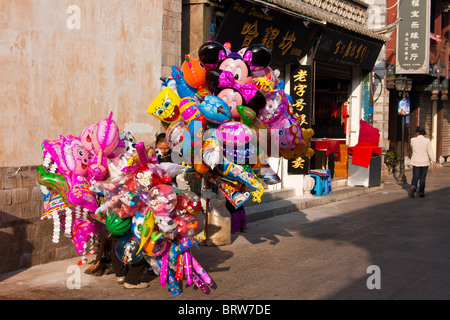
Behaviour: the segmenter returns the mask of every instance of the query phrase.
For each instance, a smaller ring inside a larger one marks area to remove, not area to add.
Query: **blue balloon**
[[[177,88],[177,92],[180,98],[193,97],[194,97],[197,91],[196,89],[188,85],[183,76],[182,72],[178,67],[174,66],[172,66],[172,76],[174,79],[176,83]]]
[[[205,95],[204,101],[198,104],[198,108],[201,114],[210,122],[220,124],[224,123],[230,120],[231,116],[230,109],[226,102],[220,98],[216,96],[212,95]]]
[[[293,103],[293,99],[291,95],[287,94],[285,94],[291,106]]]
[[[116,245],[115,252],[118,258],[126,264],[133,264],[139,262],[143,257],[142,250],[137,254],[136,254],[138,250],[140,245],[140,241],[132,235],[125,235],[119,238]]]

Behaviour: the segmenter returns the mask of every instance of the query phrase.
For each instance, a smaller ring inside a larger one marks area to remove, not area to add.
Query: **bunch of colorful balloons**
[[[227,199],[237,208],[252,196],[254,201],[260,202],[264,189],[262,181],[269,185],[279,183],[280,179],[274,170],[267,164],[266,157],[282,157],[289,159],[296,157],[310,157],[315,153],[307,144],[314,133],[312,129],[301,129],[301,120],[293,111],[291,104],[292,98],[284,92],[284,82],[278,78],[280,72],[270,68],[271,52],[265,45],[255,44],[241,49],[237,52],[232,52],[230,43],[223,44],[213,41],[209,41],[200,46],[197,59],[187,55],[180,68],[172,66],[172,77],[160,78],[163,82],[161,91],[147,108],[147,112],[159,119],[166,129],[166,140],[172,148],[172,159],[176,162],[191,165],[199,175],[218,186]]]
[[[200,197],[192,191],[179,189],[175,182],[176,177],[187,170],[187,166],[170,163],[158,163],[157,158],[148,158],[148,151],[143,142],[137,142],[130,132],[120,132],[111,112],[110,116],[86,127],[79,136],[62,136],[57,140],[46,140],[42,142],[43,164],[37,167],[37,180],[41,186],[41,191],[44,196],[44,214],[41,219],[45,220],[51,218],[54,223],[53,241],[58,242],[61,228],[67,237],[71,238],[78,254],[83,256],[81,263],[85,262],[89,243],[93,244],[103,231],[120,237],[114,250],[118,258],[128,265],[146,259],[160,277],[161,286],[167,285],[173,295],[182,292],[178,283],[185,278],[189,286],[194,284],[204,292],[209,294],[209,286],[214,285],[210,277],[190,253],[189,248],[205,240],[205,231],[200,229],[197,217],[201,210]]]

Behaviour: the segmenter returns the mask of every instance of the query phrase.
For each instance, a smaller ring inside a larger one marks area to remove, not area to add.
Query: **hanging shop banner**
[[[296,68],[291,68],[290,89],[290,94],[292,98],[292,104],[293,112],[298,115],[301,120],[300,124],[302,128],[311,128],[312,92],[312,67],[309,65],[301,65]],[[308,174],[310,167],[310,157],[298,157],[288,160],[288,174]]]
[[[410,100],[408,99],[403,99],[398,102],[398,115],[409,115],[410,113]]]
[[[360,67],[365,70],[372,70],[383,45],[383,42],[370,41],[331,29],[328,28],[323,31],[319,45],[315,55],[315,59],[322,60],[333,63],[358,67]]]
[[[270,9],[243,1],[234,1],[226,15],[218,31],[216,40],[221,43],[230,42],[232,51],[237,51],[252,44],[263,44],[271,50],[273,59],[281,59],[285,61],[297,62],[307,54],[317,36],[324,26],[313,21],[286,14],[271,8]]]
[[[407,0],[405,1],[400,1],[398,5],[398,17],[402,18],[397,27],[396,58],[396,74],[429,74],[430,26],[430,1],[420,0]]]

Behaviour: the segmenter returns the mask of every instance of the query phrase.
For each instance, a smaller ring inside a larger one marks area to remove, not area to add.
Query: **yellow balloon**
[[[166,87],[161,91],[151,103],[147,109],[147,113],[151,114],[165,123],[171,123],[181,118],[179,107],[181,99],[170,87]]]

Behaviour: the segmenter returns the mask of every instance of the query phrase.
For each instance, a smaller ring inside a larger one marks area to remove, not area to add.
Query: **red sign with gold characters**
[[[291,70],[290,89],[290,94],[292,98],[292,104],[293,112],[298,115],[301,120],[300,124],[302,128],[311,128],[312,92],[312,67],[309,65],[301,65]],[[308,174],[310,165],[309,164],[310,158],[306,157],[301,157],[288,160],[288,174]]]

